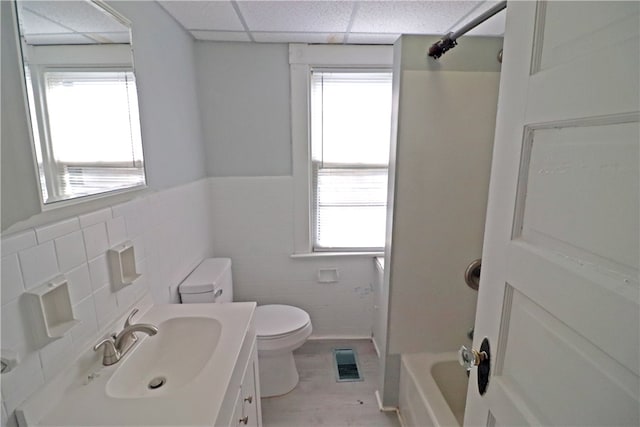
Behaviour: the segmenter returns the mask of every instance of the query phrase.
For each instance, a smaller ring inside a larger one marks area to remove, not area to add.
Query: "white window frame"
[[[310,76],[312,68],[341,68],[350,69],[361,68],[369,70],[377,68],[391,69],[393,64],[393,47],[385,45],[366,46],[344,45],[323,45],[289,44],[289,53],[291,96],[292,144],[293,175],[294,229],[294,256],[329,256],[338,254],[351,255],[381,255],[383,252],[313,252],[311,195],[313,190],[310,148]]]

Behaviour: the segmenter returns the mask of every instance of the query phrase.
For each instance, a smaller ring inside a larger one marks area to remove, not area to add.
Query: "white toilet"
[[[256,308],[255,319],[259,365],[260,387],[262,397],[269,397],[285,394],[294,389],[298,382],[299,378],[293,355],[293,351],[301,346],[311,334],[312,326],[309,315],[302,309],[286,305],[263,305]],[[233,301],[233,289],[231,267],[231,260],[227,258],[210,258],[205,260],[179,285],[179,292],[183,303],[221,303]]]

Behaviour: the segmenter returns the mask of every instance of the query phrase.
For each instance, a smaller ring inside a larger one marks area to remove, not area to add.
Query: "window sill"
[[[294,259],[299,258],[312,258],[335,257],[379,257],[384,256],[384,252],[311,252],[307,253],[296,253],[289,256]]]

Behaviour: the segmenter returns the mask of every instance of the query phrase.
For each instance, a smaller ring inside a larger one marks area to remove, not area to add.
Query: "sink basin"
[[[114,398],[132,398],[155,397],[176,391],[196,378],[211,359],[220,338],[222,327],[218,320],[206,317],[174,317],[157,324],[158,332],[155,336],[147,336],[132,349],[116,366],[116,370],[105,386],[107,395]],[[138,333],[139,338],[143,338],[143,334]]]
[[[240,354],[246,355],[255,343],[255,328],[252,321],[257,303],[253,302],[154,305],[151,296],[146,294],[137,304],[141,309],[137,322],[156,325],[160,331],[153,337],[138,333],[140,340],[118,363],[110,366],[102,366],[102,355],[89,348],[84,356],[43,387],[15,410],[20,426],[59,427],[168,426],[185,426],[196,427],[229,424],[231,401],[235,402],[238,391],[237,376],[244,366],[238,366]],[[112,328],[120,328],[124,319],[117,319]],[[150,383],[161,386],[149,388]],[[158,377],[165,381],[153,382]]]

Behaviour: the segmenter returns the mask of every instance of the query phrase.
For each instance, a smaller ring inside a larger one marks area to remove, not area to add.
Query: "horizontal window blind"
[[[316,221],[315,226],[316,237],[315,248],[320,249],[376,249],[384,246],[385,235],[387,185],[387,168],[316,168],[315,179],[315,193],[314,208]]]
[[[59,174],[62,180],[62,194],[66,195],[81,196],[137,186],[145,183],[144,170],[142,167],[135,168],[129,167],[104,167],[69,165],[61,165]]]
[[[132,71],[122,70],[47,70],[43,75],[45,88],[46,112],[48,116],[50,152],[55,184],[55,199],[86,195],[145,184],[135,79]]]
[[[378,250],[384,247],[386,218],[387,188],[391,115],[391,72],[351,72],[314,70],[311,79],[311,137],[313,196],[312,204],[313,226],[313,246],[315,251],[332,250]]]
[[[128,162],[132,165],[142,159],[136,89],[133,71],[45,71],[44,76],[46,88],[46,100],[52,149],[57,162],[67,163],[78,162]]]

